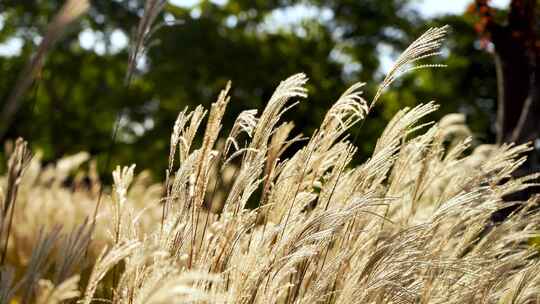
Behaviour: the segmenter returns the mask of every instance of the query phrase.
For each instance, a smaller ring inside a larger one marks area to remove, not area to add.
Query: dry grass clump
[[[294,135],[292,122],[281,122],[281,116],[295,104],[295,99],[307,97],[305,74],[297,74],[281,82],[262,113],[250,110],[241,113],[229,134],[223,133],[221,121],[229,101],[230,84],[223,90],[208,112],[201,107],[180,112],[172,132],[169,165],[163,185],[151,185],[142,175],[135,176],[134,166],[115,169],[111,197],[105,199],[95,219],[91,218],[96,203],[97,181],[89,174],[89,183],[75,183],[69,188],[63,185],[68,173],[88,159],[84,153],[61,160],[54,166],[41,168],[36,157],[19,173],[15,167],[17,189],[13,189],[11,175],[2,178],[4,209],[13,213],[7,259],[2,266],[0,285],[0,302],[33,303],[98,303],[105,300],[114,303],[536,303],[540,298],[540,270],[537,250],[527,243],[539,233],[540,221],[533,209],[538,199],[515,203],[523,206],[504,222],[494,225],[490,219],[491,214],[503,206],[502,196],[525,188],[535,175],[513,180],[510,174],[525,160],[521,155],[529,149],[528,145],[481,146],[466,154],[471,142],[462,116],[453,114],[434,124],[421,124],[421,120],[438,108],[433,102],[399,111],[380,136],[372,156],[360,166],[350,164],[356,149],[347,135],[348,129],[366,118],[379,97],[397,75],[411,69],[417,60],[435,54],[446,29],[436,27],[413,44],[400,59],[371,102],[364,100],[359,82],[347,90],[329,110],[319,129],[290,158],[282,158],[290,144],[304,139]],[[197,133],[204,134],[201,146],[195,147],[193,141]],[[3,211],[3,227],[8,227],[10,212]],[[254,210],[245,207],[252,200],[259,205]],[[207,113],[206,128],[200,131]]]

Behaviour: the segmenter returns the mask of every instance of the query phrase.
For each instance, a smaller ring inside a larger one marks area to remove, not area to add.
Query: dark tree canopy
[[[444,56],[437,60],[449,65],[447,69],[423,70],[403,78],[387,93],[368,121],[353,131],[359,133],[360,158],[368,154],[385,123],[399,108],[435,100],[443,106],[439,114],[461,111],[468,115],[468,121],[480,141],[490,142],[495,136],[491,126],[495,118],[496,83],[494,66],[489,55],[480,49],[471,16],[447,16],[427,21],[404,0],[378,0],[302,1],[228,1],[222,6],[206,0],[190,9],[168,4],[158,19],[162,25],[152,37],[145,61],[128,89],[123,85],[128,56],[127,48],[114,51],[111,47],[111,36],[116,30],[130,34],[136,26],[144,4],[141,0],[94,1],[88,14],[73,26],[48,55],[36,82],[23,99],[23,103],[2,140],[23,135],[43,152],[44,160],[50,160],[82,150],[88,151],[103,162],[116,116],[121,110],[124,114],[118,141],[113,150],[112,164],[136,163],[142,168],[151,168],[159,177],[164,171],[171,128],[179,110],[201,104],[208,107],[229,79],[233,85],[230,116],[225,118],[227,131],[236,114],[245,109],[262,109],[279,81],[297,72],[305,72],[309,77],[309,99],[299,104],[286,118],[296,121],[295,132],[309,134],[317,127],[327,109],[351,83],[359,81],[367,82],[366,97],[371,97],[383,75],[381,71],[381,58],[396,55],[430,25],[450,24],[452,29]],[[35,50],[38,42],[35,34],[43,34],[46,25],[64,1],[31,1],[7,0],[0,3],[4,26],[0,31],[0,42],[19,36],[24,42],[21,53],[11,57],[0,57],[0,64],[4,77],[0,78],[0,99],[6,100],[24,64]],[[289,26],[269,25],[269,16],[299,6],[317,12],[315,16]],[[79,32],[90,29],[104,41],[105,51],[99,52],[81,47]]]

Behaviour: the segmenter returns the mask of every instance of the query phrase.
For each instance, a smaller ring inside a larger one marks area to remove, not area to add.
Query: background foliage
[[[369,124],[357,127],[353,132],[359,134],[359,158],[367,156],[386,122],[398,109],[434,99],[443,106],[437,115],[458,111],[466,113],[469,125],[479,140],[489,142],[493,140],[492,124],[495,114],[496,85],[493,62],[488,53],[480,49],[471,15],[448,16],[427,20],[412,7],[409,0],[256,1],[234,0],[219,4],[206,0],[190,8],[168,4],[160,20],[164,25],[152,36],[152,44],[159,47],[150,47],[135,79],[127,90],[123,82],[128,57],[127,48],[115,48],[113,36],[121,32],[129,35],[136,26],[144,4],[141,0],[94,1],[89,13],[50,53],[37,83],[28,94],[5,139],[23,136],[43,152],[45,161],[52,161],[64,155],[84,150],[98,158],[103,175],[110,171],[103,166],[115,118],[121,110],[125,115],[121,125],[118,143],[114,146],[112,164],[137,163],[140,168],[150,168],[157,177],[164,173],[170,131],[179,110],[201,104],[208,107],[228,79],[233,81],[232,102],[224,123],[227,130],[239,112],[248,108],[262,108],[281,79],[298,72],[305,72],[309,77],[310,100],[300,104],[287,118],[296,121],[295,132],[310,135],[321,120],[323,115],[343,90],[356,81],[367,81],[368,96],[373,94],[385,68],[384,63],[404,49],[409,42],[430,26],[448,24],[453,27],[440,62],[450,65],[447,69],[423,70],[399,81],[371,115]],[[16,38],[23,41],[21,52],[10,56],[0,56],[0,99],[5,101],[23,65],[35,49],[45,26],[64,1],[7,0],[0,3],[3,26],[0,31],[0,43]],[[81,32],[93,33],[101,47],[84,48],[81,43]],[[312,12],[300,21],[290,21],[291,12]]]

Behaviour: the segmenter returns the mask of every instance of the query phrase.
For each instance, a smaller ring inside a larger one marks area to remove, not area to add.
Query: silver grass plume
[[[195,191],[198,195],[194,199],[195,206],[200,207],[204,200],[204,195],[206,191],[207,182],[207,175],[210,169],[211,155],[212,150],[221,130],[221,121],[225,112],[226,107],[230,100],[229,93],[232,84],[228,82],[224,90],[221,91],[216,102],[212,104],[207,123],[203,140],[202,145],[199,151],[199,156],[196,162],[198,166],[197,170],[195,173]]]
[[[436,64],[425,64],[415,65],[418,61],[442,54],[439,50],[450,26],[444,26],[442,27],[438,27],[430,28],[410,45],[398,58],[380,85],[370,105],[370,108],[374,106],[384,91],[400,76],[408,72],[423,68],[442,67],[446,65]]]
[[[78,275],[74,275],[55,286],[51,281],[47,280],[40,280],[38,283],[38,289],[36,299],[36,304],[60,304],[65,302],[68,300],[76,298],[80,296],[80,292],[78,289],[79,277]]]
[[[258,120],[256,116],[257,112],[256,108],[251,110],[245,110],[241,112],[235,121],[229,135],[226,140],[224,151],[223,154],[225,158],[229,153],[232,145],[236,151],[240,149],[237,139],[240,134],[244,133],[251,138],[254,130],[258,124]]]
[[[274,92],[260,118],[259,117],[259,122],[254,132],[253,138],[251,142],[250,148],[257,149],[265,148],[270,137],[272,131],[276,125],[284,110],[286,110],[285,106],[290,99],[296,97],[307,98],[307,89],[304,87],[308,79],[305,74],[300,73],[292,76],[281,82]]]
[[[105,277],[106,273],[122,260],[128,256],[137,249],[140,243],[135,241],[131,241],[124,243],[119,243],[109,250],[106,247],[98,257],[88,280],[87,286],[82,299],[77,302],[81,304],[89,304],[92,302],[94,294],[98,286],[98,283]]]

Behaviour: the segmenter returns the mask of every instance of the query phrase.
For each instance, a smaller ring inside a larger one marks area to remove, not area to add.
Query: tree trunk
[[[540,123],[540,111],[538,95],[539,84],[537,63],[540,52],[537,43],[537,20],[535,12],[536,6],[536,0],[513,0],[510,6],[507,25],[502,26],[489,19],[486,28],[494,45],[497,76],[499,86],[498,99],[497,138],[499,143],[506,142],[524,143],[538,138]]]
[[[538,146],[540,134],[540,101],[538,93],[540,86],[540,72],[538,64],[540,60],[540,42],[537,38],[539,22],[536,11],[536,0],[512,0],[509,10],[507,22],[504,26],[496,23],[485,0],[477,0],[477,6],[481,15],[481,31],[486,34],[493,44],[498,86],[498,105],[496,126],[498,143],[512,143],[521,144],[533,141]],[[514,178],[540,171],[539,152],[537,147],[529,153],[527,162],[514,173]],[[540,192],[538,186],[505,198],[510,201],[519,200],[525,200],[533,194]]]

